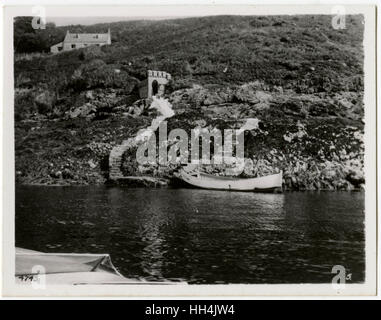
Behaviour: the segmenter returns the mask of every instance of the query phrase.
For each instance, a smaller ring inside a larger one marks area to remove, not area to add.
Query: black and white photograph
[[[376,294],[376,175],[375,6],[261,7],[217,6],[204,8],[167,7],[134,9],[111,7],[24,7],[6,11],[5,30],[10,56],[4,65],[9,90],[4,93],[4,140],[3,177],[4,189],[3,202],[9,202],[9,211],[3,206],[3,261],[7,261],[2,272],[10,295],[26,294],[35,296],[51,294],[112,295],[207,295],[312,294],[331,295]]]

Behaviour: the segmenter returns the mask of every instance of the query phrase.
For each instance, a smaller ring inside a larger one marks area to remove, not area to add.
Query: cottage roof
[[[67,33],[65,37],[64,42],[77,43],[103,43],[108,41],[110,34],[108,33]]]

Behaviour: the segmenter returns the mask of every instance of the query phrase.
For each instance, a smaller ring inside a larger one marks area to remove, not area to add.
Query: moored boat
[[[16,248],[16,268],[15,272],[16,284],[24,284],[65,285],[124,285],[129,285],[152,284],[158,285],[167,284],[176,284],[176,282],[150,282],[140,279],[126,278],[114,267],[108,254],[86,254],[64,253],[47,253],[29,250],[20,248]]]
[[[220,190],[237,191],[271,192],[278,192],[282,190],[282,172],[276,174],[255,178],[241,178],[218,176],[198,172],[194,173],[186,172],[185,170],[181,170],[179,176],[183,181],[192,186],[199,188]]]

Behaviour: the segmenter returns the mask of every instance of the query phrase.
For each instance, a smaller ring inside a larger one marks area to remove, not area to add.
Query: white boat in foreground
[[[180,178],[187,183],[195,187],[207,189],[238,191],[270,192],[281,191],[282,189],[282,172],[275,174],[262,177],[254,178],[236,178],[232,177],[218,176],[202,173],[191,173],[181,170],[180,173]]]
[[[150,282],[138,279],[132,279],[126,278],[118,272],[116,268],[114,267],[108,254],[84,254],[62,253],[46,253],[24,249],[16,248],[16,268],[15,275],[17,284],[28,284],[43,283],[47,285],[90,285],[133,285],[150,284],[148,285],[178,284],[182,282]]]

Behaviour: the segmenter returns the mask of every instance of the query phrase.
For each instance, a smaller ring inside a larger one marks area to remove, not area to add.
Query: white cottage
[[[100,46],[107,45],[111,45],[111,35],[109,28],[107,33],[70,33],[68,30],[63,41],[50,47],[50,51],[53,53],[57,53],[63,51],[68,51],[93,45]]]

